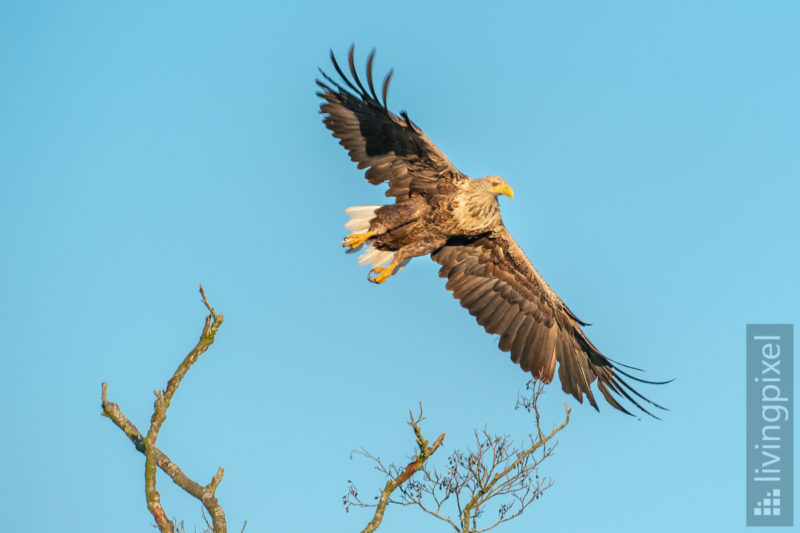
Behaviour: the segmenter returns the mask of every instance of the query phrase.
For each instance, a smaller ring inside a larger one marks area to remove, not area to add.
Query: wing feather
[[[511,351],[515,339],[520,326],[527,317],[527,315],[517,305],[516,313],[515,315],[507,327],[500,330],[501,338],[499,344],[499,348],[503,351]]]
[[[355,64],[354,47],[350,47],[348,54],[349,77],[343,70],[331,51],[331,62],[342,83],[321,71],[324,81],[316,80],[321,91],[317,93],[324,101],[320,107],[324,123],[345,148],[360,170],[366,169],[365,176],[369,182],[376,185],[388,182],[387,196],[395,196],[400,202],[415,191],[425,195],[435,195],[439,180],[462,181],[470,179],[456,169],[443,152],[413,123],[404,111],[399,117],[387,109],[386,98],[392,71],[385,78],[382,89],[382,101],[377,97],[373,77],[374,50],[368,55],[366,70],[366,89],[358,74]]]
[[[490,297],[487,300],[486,305],[480,308],[475,316],[479,324],[485,327],[488,327],[488,323],[492,320],[497,319],[498,316],[502,316],[505,310],[506,304],[505,306],[503,299],[496,292],[492,292]]]
[[[524,320],[514,337],[513,343],[511,347],[511,357],[514,362],[523,365],[523,370],[527,371],[530,369],[526,368],[527,362],[523,363],[523,359],[525,344],[528,334],[533,326],[534,328],[535,320],[531,315],[526,315]]]
[[[655,416],[644,406],[645,402],[662,409],[630,386],[623,377],[647,383],[660,384],[635,377],[617,368],[623,365],[606,358],[587,338],[581,328],[585,323],[580,321],[543,279],[504,227],[497,231],[472,238],[453,238],[431,256],[441,267],[439,276],[449,278],[446,287],[489,333],[500,335],[499,349],[511,352],[511,359],[536,378],[550,383],[557,368],[563,390],[582,403],[585,396],[592,406],[599,409],[591,385],[596,382],[599,391],[611,406],[627,414],[632,414],[619,400],[624,399],[643,412]]]

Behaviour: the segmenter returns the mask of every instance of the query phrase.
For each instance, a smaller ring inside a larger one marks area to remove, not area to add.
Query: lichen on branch
[[[224,469],[219,467],[209,483],[204,486],[191,479],[164,453],[157,446],[157,437],[166,419],[168,408],[183,379],[191,367],[214,342],[216,334],[224,319],[223,313],[217,314],[209,303],[201,284],[200,291],[203,303],[209,312],[197,344],[186,356],[167,383],[166,389],[154,391],[156,397],[150,426],[144,437],[136,426],[125,416],[118,404],[109,401],[107,397],[108,384],[103,381],[101,391],[102,415],[107,417],[127,435],[137,450],[145,455],[145,491],[148,508],[155,519],[156,525],[162,533],[175,533],[175,524],[168,519],[160,500],[160,494],[156,487],[156,472],[159,467],[179,486],[200,501],[211,516],[213,533],[228,533],[224,511],[214,494],[222,479]]]

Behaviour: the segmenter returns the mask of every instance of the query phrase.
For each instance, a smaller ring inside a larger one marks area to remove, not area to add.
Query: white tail
[[[376,210],[383,206],[377,205],[368,205],[364,206],[353,206],[346,208],[345,213],[351,218],[344,226],[351,234],[366,234],[369,230],[370,222],[374,219]],[[372,246],[374,239],[371,238],[366,241],[363,248],[363,252],[359,257],[358,265],[372,264],[371,268],[383,268],[390,264],[397,252],[378,250]],[[400,271],[406,262],[394,270],[393,274]]]
[[[353,206],[346,208],[345,213],[351,218],[344,227],[353,234],[361,234],[366,233],[369,229],[369,225],[371,221],[375,216],[375,211],[382,206],[376,205],[369,205],[365,206]]]

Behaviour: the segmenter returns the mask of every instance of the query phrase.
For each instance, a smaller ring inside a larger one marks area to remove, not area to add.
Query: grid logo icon
[[[753,509],[753,516],[780,516],[781,512],[781,508],[780,489],[774,489],[771,491],[767,491],[764,498],[756,502],[756,505]]]

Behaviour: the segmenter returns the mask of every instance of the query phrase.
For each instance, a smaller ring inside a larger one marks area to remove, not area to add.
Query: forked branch
[[[170,404],[181,382],[191,367],[212,344],[224,318],[222,314],[217,314],[208,301],[201,284],[200,289],[202,301],[209,311],[200,338],[195,346],[184,359],[168,382],[165,391],[155,391],[154,413],[151,418],[151,424],[145,436],[140,433],[138,429],[123,413],[118,404],[108,401],[107,396],[108,383],[103,382],[101,392],[103,415],[111,419],[128,437],[136,449],[145,455],[145,490],[148,508],[153,516],[157,526],[162,533],[174,533],[175,525],[167,516],[160,501],[160,494],[156,487],[156,472],[158,468],[168,474],[175,483],[200,501],[211,516],[213,533],[227,533],[225,514],[215,495],[216,490],[222,479],[224,469],[220,467],[209,483],[202,485],[191,479],[156,446],[159,432],[165,421]]]
[[[419,451],[403,469],[398,468],[389,477],[375,504],[366,504],[359,500],[357,491],[351,482],[349,494],[344,497],[343,502],[348,508],[352,505],[367,507],[376,507],[374,516],[361,533],[372,533],[381,525],[386,508],[390,502],[390,498],[393,492],[411,479],[413,475],[424,468],[426,462],[441,446],[445,437],[444,433],[440,434],[433,444],[429,446],[429,441],[423,437],[419,424],[424,419],[421,404],[419,414],[416,418],[413,413],[409,411],[410,419],[409,424],[413,430]],[[374,460],[382,467],[379,458],[375,458],[363,449],[357,452]]]

